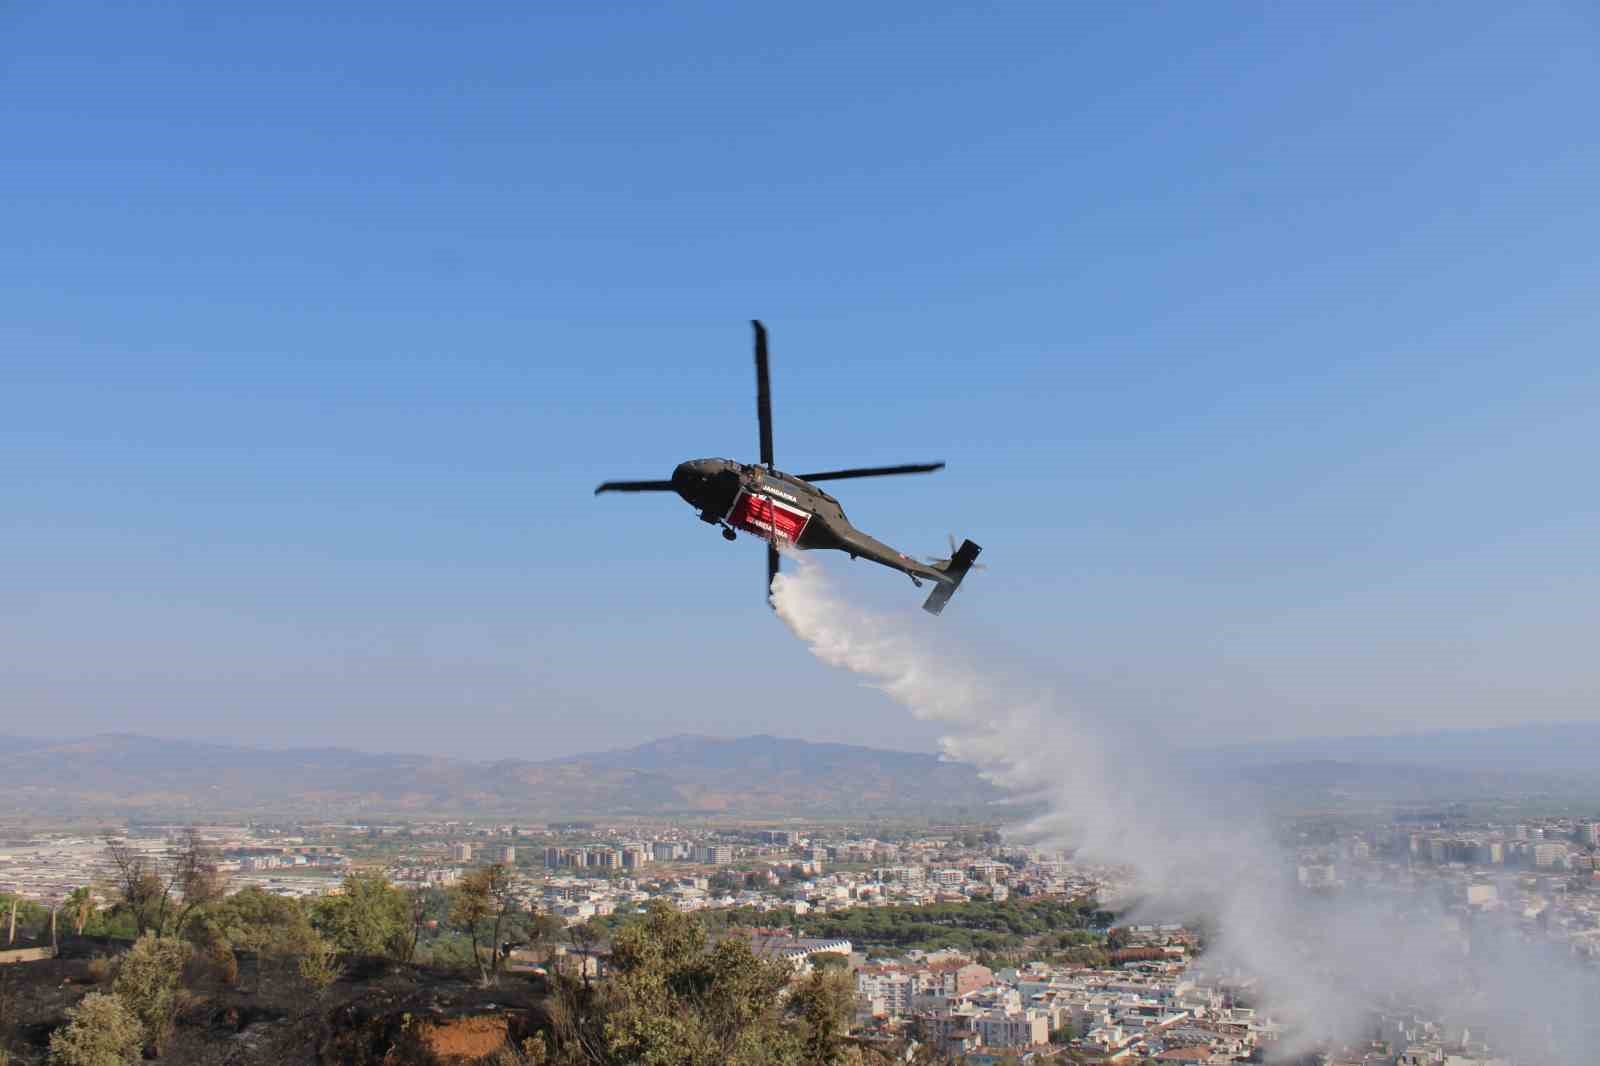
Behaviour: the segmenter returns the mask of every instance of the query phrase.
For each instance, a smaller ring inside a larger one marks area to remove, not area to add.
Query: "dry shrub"
[[[102,993],[90,993],[74,1008],[67,1012],[69,1022],[51,1034],[49,1060],[52,1066],[105,1066],[138,1063],[145,1032],[137,1017],[115,996]]]
[[[208,1012],[211,1005],[211,998],[206,994],[192,991],[186,988],[179,988],[175,998],[176,1011],[180,1015],[189,1015]]]
[[[236,954],[226,942],[214,941],[207,954],[208,961],[217,980],[224,986],[233,987],[237,985],[239,980],[239,967]]]
[[[523,1040],[519,1046],[508,1043],[499,1048],[487,1061],[487,1066],[547,1066],[549,1059],[545,1039],[542,1033]]]
[[[148,935],[139,939],[121,960],[112,988],[116,996],[138,1019],[144,1028],[145,1040],[158,1057],[172,1034],[175,1018],[181,1005],[181,975],[191,953],[190,945],[172,938],[161,938]]]
[[[315,997],[319,999],[344,975],[344,968],[338,961],[337,947],[330,942],[317,938],[309,951],[297,959],[297,968],[299,975]]]
[[[114,975],[116,967],[115,961],[102,955],[97,955],[89,960],[87,970],[89,978],[96,984],[103,984],[111,980]]]

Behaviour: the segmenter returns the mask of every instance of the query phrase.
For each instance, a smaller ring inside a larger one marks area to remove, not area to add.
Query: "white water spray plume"
[[[1012,836],[1066,849],[1089,861],[1124,864],[1136,870],[1140,899],[1134,918],[1204,919],[1215,931],[1202,963],[1212,973],[1257,978],[1263,1003],[1288,1023],[1295,1038],[1277,1048],[1281,1057],[1301,1053],[1313,1045],[1363,1041],[1394,1035],[1376,1030],[1377,1009],[1426,1011],[1455,1033],[1485,1034],[1515,1066],[1589,1066],[1600,1061],[1592,1020],[1600,1010],[1593,975],[1572,959],[1511,931],[1476,926],[1432,896],[1398,883],[1328,896],[1298,891],[1293,858],[1276,840],[1258,797],[1186,769],[1147,734],[1063,704],[1046,691],[1026,690],[997,669],[974,666],[922,614],[886,615],[859,607],[840,594],[816,563],[800,557],[774,582],[773,602],[779,616],[823,663],[855,673],[921,718],[946,727],[941,746],[949,757],[975,764],[986,777],[1042,813],[1009,831]],[[1200,724],[1174,721],[1192,735]]]

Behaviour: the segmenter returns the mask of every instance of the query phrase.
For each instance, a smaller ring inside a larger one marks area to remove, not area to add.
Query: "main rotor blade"
[[[801,480],[814,482],[820,481],[879,476],[933,472],[943,468],[946,464],[942,462],[923,464],[911,464],[885,467],[859,468],[812,473],[797,475]]]
[[[671,480],[654,480],[650,481],[610,481],[602,483],[593,492],[597,495],[607,491],[634,492],[673,491],[673,486]]]
[[[772,584],[780,569],[780,554],[775,544],[769,542],[767,548],[767,595],[769,606],[772,605]]]
[[[769,364],[766,329],[759,320],[752,320],[755,336],[755,358],[757,377],[757,410],[760,438],[760,462],[771,469],[774,463],[773,448]]]

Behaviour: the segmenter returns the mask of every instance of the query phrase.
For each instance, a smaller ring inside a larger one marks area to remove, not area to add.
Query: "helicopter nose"
[[[700,480],[699,474],[694,462],[680,463],[674,470],[671,479],[672,488],[684,499],[693,502],[692,495]]]
[[[720,464],[715,460],[700,459],[687,461],[679,464],[674,470],[670,482],[673,489],[688,502],[698,507],[705,503],[702,499],[716,474]]]

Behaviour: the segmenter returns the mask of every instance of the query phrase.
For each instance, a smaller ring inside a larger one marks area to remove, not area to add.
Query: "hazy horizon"
[[[727,743],[757,740],[811,744],[832,744],[913,755],[946,755],[939,742],[927,748],[899,747],[843,741],[827,741],[781,733],[714,734],[682,733],[618,738],[608,747],[522,754],[514,751],[474,752],[434,748],[430,749],[320,743],[310,738],[298,742],[268,743],[151,733],[134,730],[110,730],[87,734],[58,735],[0,732],[0,738],[47,745],[116,738],[231,748],[246,751],[279,752],[341,750],[376,756],[425,756],[468,762],[569,760],[590,755],[605,755],[685,740]],[[1534,722],[1515,726],[1466,729],[1423,730],[1391,734],[1315,736],[1283,741],[1202,743],[1172,749],[1172,754],[1234,756],[1268,765],[1278,761],[1295,764],[1308,761],[1359,762],[1364,760],[1422,765],[1459,759],[1460,751],[1441,751],[1435,756],[1405,748],[1408,741],[1458,741],[1478,737],[1494,741],[1509,736],[1537,738],[1540,733],[1600,728],[1600,722]],[[1552,769],[1564,773],[1570,766],[1546,767],[1523,752],[1496,748],[1483,754],[1499,756],[1504,770],[1518,772]],[[1361,752],[1318,751],[1317,745],[1355,744],[1365,746]],[[1392,742],[1394,751],[1380,750]]]

